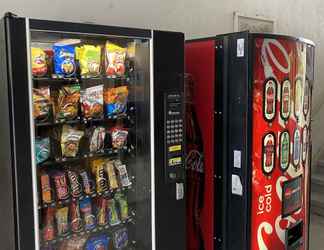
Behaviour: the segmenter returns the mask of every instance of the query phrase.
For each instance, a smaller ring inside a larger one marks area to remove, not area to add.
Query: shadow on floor
[[[311,220],[310,241],[310,246],[309,250],[323,250],[324,248],[324,217],[319,216],[312,214],[311,216]]]

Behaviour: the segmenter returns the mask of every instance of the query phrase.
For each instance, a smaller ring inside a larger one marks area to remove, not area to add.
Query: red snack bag
[[[52,207],[47,207],[45,211],[44,221],[43,236],[44,241],[49,241],[54,240],[55,236],[54,221],[54,217],[55,209]]]
[[[107,41],[105,46],[105,50],[106,70],[106,75],[109,76],[120,76],[125,74],[125,64],[126,52],[126,48],[121,47],[108,41]]]
[[[79,204],[78,202],[72,202],[70,208],[70,212],[71,226],[71,230],[74,232],[80,232],[82,229],[82,220],[80,211]]]
[[[128,130],[124,128],[114,127],[116,128],[111,129],[111,132],[112,146],[114,148],[120,149],[127,145]]]
[[[65,174],[64,172],[58,171],[53,176],[55,187],[56,193],[58,200],[65,200],[69,198],[69,192],[66,175]]]

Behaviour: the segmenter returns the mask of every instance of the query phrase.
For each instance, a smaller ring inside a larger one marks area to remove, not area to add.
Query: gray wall
[[[233,12],[237,11],[248,15],[259,15],[271,17],[277,19],[277,32],[297,36],[302,36],[312,40],[317,44],[316,68],[317,78],[313,101],[313,139],[314,147],[313,152],[316,158],[321,154],[324,143],[323,127],[324,128],[324,89],[322,83],[324,79],[324,70],[320,70],[324,65],[324,49],[322,43],[324,39],[324,1],[320,0],[230,0],[223,1],[217,0],[128,0],[78,0],[53,1],[47,0],[1,0],[0,13],[11,11],[23,16],[61,20],[92,22],[104,24],[163,29],[185,31],[187,38],[224,33],[233,31]]]

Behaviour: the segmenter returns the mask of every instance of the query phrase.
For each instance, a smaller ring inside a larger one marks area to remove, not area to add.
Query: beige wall
[[[259,15],[271,17],[277,19],[277,32],[304,37],[313,40],[317,44],[316,65],[317,80],[314,92],[313,107],[314,154],[318,154],[324,144],[324,104],[324,87],[322,83],[324,79],[324,70],[320,70],[324,67],[324,1],[320,0],[226,0],[146,0],[92,0],[88,1],[82,0],[67,0],[63,1],[47,0],[1,0],[0,12],[11,11],[23,16],[62,20],[92,22],[103,24],[165,29],[172,30],[185,31],[187,38],[224,33],[233,31],[233,12],[237,11],[248,15]]]

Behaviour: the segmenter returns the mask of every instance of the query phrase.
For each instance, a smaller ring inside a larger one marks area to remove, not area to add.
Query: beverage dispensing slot
[[[303,239],[303,221],[301,221],[299,222],[288,229],[287,228],[286,235],[286,250],[298,250],[304,244]]]
[[[183,107],[182,94],[178,92],[173,92],[169,93],[166,93],[164,97],[165,103],[164,120],[164,124],[165,152],[165,174],[166,182],[175,183],[173,182],[183,181],[184,177],[184,173],[183,142],[184,131],[183,116]]]

